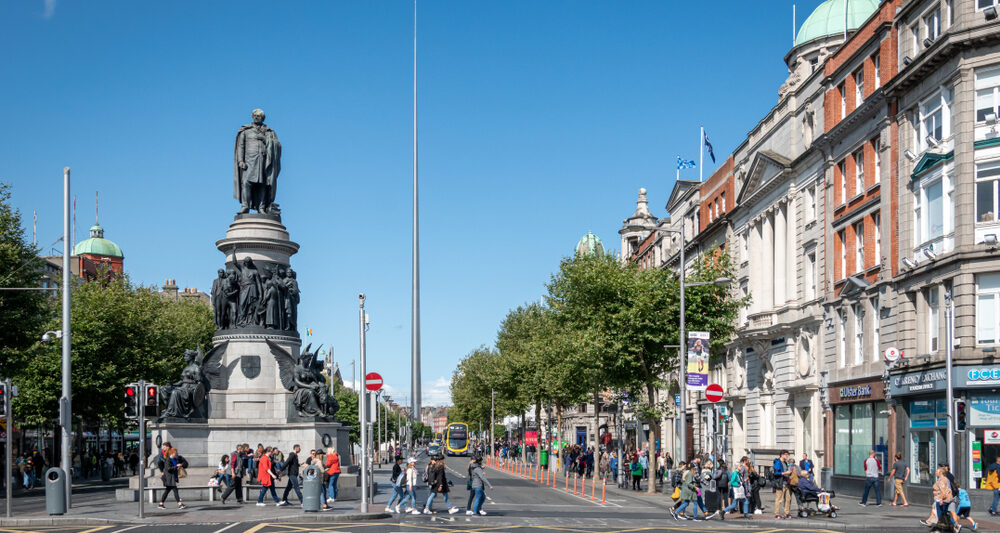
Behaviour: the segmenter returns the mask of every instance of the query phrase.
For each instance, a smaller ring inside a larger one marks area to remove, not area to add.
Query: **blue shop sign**
[[[935,369],[926,371],[895,375],[891,377],[890,388],[890,395],[897,396],[946,390],[947,372],[943,369]]]
[[[963,366],[954,368],[954,379],[956,387],[967,388],[985,387],[992,388],[1000,387],[1000,366]]]

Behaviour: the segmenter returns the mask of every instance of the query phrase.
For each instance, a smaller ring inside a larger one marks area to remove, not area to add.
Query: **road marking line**
[[[131,526],[123,529],[119,529],[113,533],[120,533],[141,527],[144,527],[144,524],[139,524],[141,525],[137,525]]]
[[[220,533],[226,530],[238,525],[242,523],[243,522],[235,522],[231,524],[215,531],[214,533]]]
[[[84,530],[82,530],[78,533],[92,533],[100,531],[107,529],[109,529],[114,526],[99,526],[90,529]]]

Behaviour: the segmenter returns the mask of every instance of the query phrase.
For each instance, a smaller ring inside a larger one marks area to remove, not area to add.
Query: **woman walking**
[[[633,457],[631,464],[632,485],[632,489],[636,491],[640,490],[641,481],[643,476],[643,468],[637,457]]]
[[[675,518],[691,519],[684,514],[685,509],[691,504],[693,508],[693,517],[697,519],[698,513],[697,495],[698,489],[695,477],[694,464],[687,464],[682,478],[680,496],[682,503],[675,514]]]
[[[725,520],[726,514],[738,508],[738,504],[742,503],[743,514],[744,518],[750,518],[749,503],[747,496],[748,491],[747,472],[746,464],[749,458],[743,457],[738,466],[729,476],[728,486],[732,493],[732,501],[720,514],[721,519]]]
[[[331,504],[335,502],[338,495],[338,482],[341,471],[341,465],[339,456],[334,448],[331,447],[327,449],[325,466],[327,468],[326,472],[329,476],[327,495],[327,503]]]
[[[403,474],[405,478],[404,485],[406,489],[401,505],[409,501],[409,507],[405,512],[412,514],[420,514],[416,507],[416,490],[418,486],[418,473],[416,467],[416,461],[413,457],[407,460],[407,467]]]
[[[167,453],[167,457],[165,461],[161,476],[164,488],[158,507],[160,509],[165,509],[165,501],[170,492],[173,491],[175,499],[178,505],[178,509],[185,509],[186,507],[181,500],[177,488],[179,478],[186,476],[185,470],[188,466],[187,462],[183,457],[179,456],[176,448],[171,448]]]
[[[467,511],[467,515],[479,514],[485,517],[487,513],[482,508],[485,498],[485,487],[488,486],[492,491],[493,487],[486,478],[481,463],[483,458],[476,456],[470,469],[471,487],[475,498],[472,510]]]
[[[750,492],[750,506],[752,514],[762,514],[763,508],[760,496],[760,490],[766,483],[766,479],[757,472],[751,461],[747,460],[747,478],[749,482]]]
[[[449,485],[445,471],[445,461],[443,457],[436,461],[428,477],[430,481],[430,494],[425,504],[423,514],[433,514],[432,508],[433,500],[438,493],[442,494],[446,504],[449,508],[449,514],[454,514],[458,512],[459,508],[451,506],[449,495]]]
[[[261,489],[258,498],[257,506],[265,506],[264,499],[266,493],[269,491],[276,505],[280,505],[281,501],[278,497],[275,490],[275,481],[278,477],[275,470],[273,460],[273,450],[269,447],[264,450],[259,458],[257,479],[261,485]]]

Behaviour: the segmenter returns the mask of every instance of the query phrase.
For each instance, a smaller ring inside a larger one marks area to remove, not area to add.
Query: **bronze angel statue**
[[[167,407],[161,414],[161,419],[181,419],[186,420],[207,418],[206,405],[205,401],[209,390],[228,388],[228,370],[221,362],[229,341],[218,344],[206,354],[199,348],[195,350],[186,350],[184,357],[186,365],[182,371],[180,380],[160,389]]]
[[[339,405],[335,398],[330,395],[327,384],[322,372],[322,363],[317,361],[317,352],[310,351],[311,344],[304,349],[297,360],[286,350],[269,339],[266,341],[279,366],[279,373],[282,384],[285,388],[293,393],[293,404],[299,416],[308,417],[333,417],[339,409]]]

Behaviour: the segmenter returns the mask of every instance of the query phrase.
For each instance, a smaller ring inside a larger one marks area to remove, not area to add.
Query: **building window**
[[[977,0],[977,11],[985,9],[992,6],[997,3],[998,0]]]
[[[976,122],[985,122],[988,115],[993,114],[995,118],[1000,116],[998,109],[1000,106],[1000,66],[994,66],[986,69],[977,69],[975,75],[976,103]]]
[[[881,85],[880,62],[880,57],[878,51],[872,56],[872,60],[874,69],[874,89],[878,89]]]
[[[816,186],[810,186],[806,192],[807,197],[806,208],[806,221],[808,222],[814,220],[817,214],[816,212],[817,208],[816,199]]]
[[[749,230],[741,233],[741,258],[744,262],[749,260],[748,247],[748,236]]]
[[[847,177],[846,172],[846,161],[842,161],[838,163],[837,168],[839,172],[839,182],[840,195],[839,204],[843,204],[847,202],[846,181]]]
[[[925,289],[925,297],[928,309],[927,318],[927,330],[928,348],[930,352],[937,352],[939,348],[939,317],[940,319],[939,311],[938,288],[935,286]]]
[[[844,118],[846,115],[846,83],[842,82],[838,87],[839,94],[840,98],[840,119]]]
[[[880,302],[878,296],[873,296],[870,300],[873,318],[872,321],[873,325],[872,332],[872,337],[873,361],[878,362],[880,358]]]
[[[925,151],[928,147],[927,136],[939,141],[951,136],[950,125],[951,120],[950,107],[952,96],[952,87],[944,87],[922,102],[919,107],[919,145],[921,151]]]
[[[1000,308],[1000,273],[990,273],[976,275],[977,303],[976,317],[977,331],[977,344],[995,344],[1000,343],[998,339],[998,332],[1000,332]]]
[[[846,230],[840,230],[838,233],[840,248],[840,279],[847,277],[847,253]]]
[[[819,62],[817,57],[812,57],[809,61],[811,72],[815,72],[816,68],[817,70],[818,64]]]
[[[855,87],[855,106],[857,107],[861,105],[864,99],[864,78],[863,67],[854,73]]]
[[[976,218],[977,222],[996,222],[996,209],[998,205],[998,189],[1000,189],[1000,161],[995,162],[976,164]]]
[[[806,260],[805,296],[806,300],[813,300],[816,296],[816,252],[814,251],[807,253]]]
[[[919,247],[923,244],[935,240],[952,231],[953,227],[952,222],[948,220],[953,214],[953,202],[952,187],[949,174],[951,166],[946,166],[941,172],[930,177],[915,185],[914,195],[915,215],[914,222],[915,247]]]
[[[838,351],[839,361],[839,367],[846,367],[846,347],[847,327],[848,327],[846,310],[842,309],[838,311],[840,326]]]
[[[873,214],[874,238],[874,259],[875,263],[880,265],[882,261],[881,254],[881,238],[880,217],[880,213]]]
[[[852,304],[852,312],[854,316],[854,365],[863,364],[863,346],[864,324],[864,312],[861,304]]]
[[[726,213],[726,199],[725,192],[723,192],[720,197],[721,199],[721,205],[722,213]]]
[[[879,147],[880,142],[878,136],[870,142],[873,154],[873,184],[877,184],[880,183],[881,165],[881,159]]]
[[[863,220],[858,222],[854,226],[854,230],[856,239],[855,242],[855,272],[859,272],[863,271],[865,267],[864,252],[864,224]]]
[[[865,188],[864,171],[865,171],[864,164],[864,151],[863,148],[856,151],[853,156],[855,163],[855,189],[854,194],[859,195],[863,193]]]
[[[940,9],[936,8],[923,17],[921,23],[923,35],[932,40],[936,40],[940,35],[941,30],[940,21]]]
[[[868,457],[871,450],[875,450],[882,466],[882,474],[889,469],[887,458],[888,450],[888,408],[885,401],[835,405],[834,410],[835,417],[834,456],[834,474],[865,477],[864,462]]]

